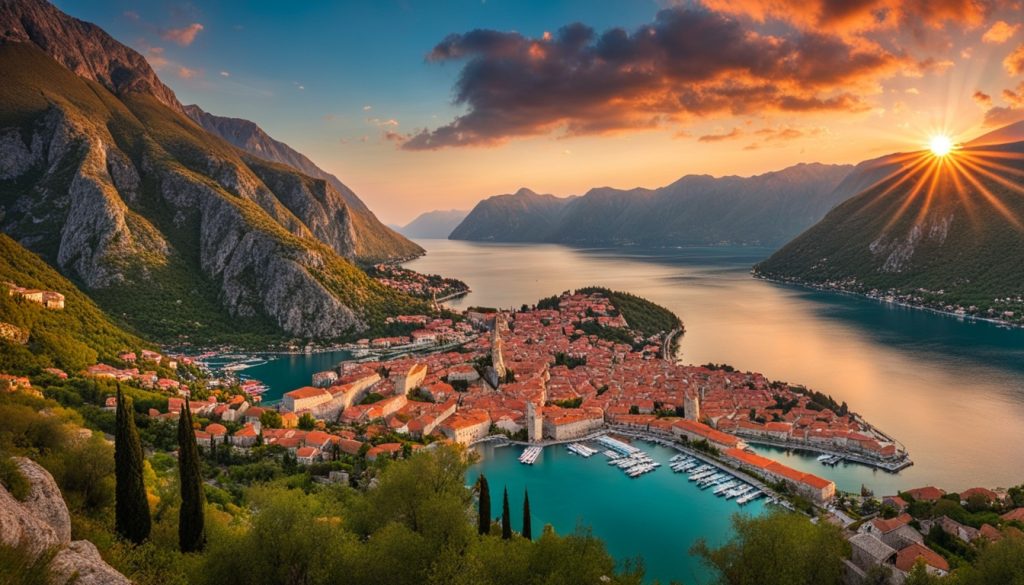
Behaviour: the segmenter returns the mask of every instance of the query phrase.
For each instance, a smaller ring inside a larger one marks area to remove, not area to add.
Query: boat
[[[739,505],[743,505],[759,498],[764,495],[762,491],[756,490],[741,497],[736,500]]]
[[[822,462],[832,457],[828,454],[824,454],[817,457],[817,461]]]
[[[730,480],[722,484],[721,484],[714,489],[713,493],[717,496],[723,495],[727,491],[731,489],[736,487],[740,482],[736,480]]]

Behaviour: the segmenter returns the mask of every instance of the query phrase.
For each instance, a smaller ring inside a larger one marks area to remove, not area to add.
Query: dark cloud
[[[660,11],[653,22],[630,32],[618,28],[599,33],[579,23],[566,26],[555,34],[533,39],[517,33],[478,30],[448,36],[426,56],[430,62],[465,61],[455,88],[454,103],[467,107],[467,112],[444,126],[407,135],[402,147],[412,150],[498,143],[508,138],[560,131],[568,135],[589,134],[648,128],[695,115],[775,111],[801,112],[821,110],[859,111],[867,108],[856,92],[861,87],[904,69],[919,66],[903,54],[889,52],[875,45],[811,31],[778,36],[759,33],[734,18],[701,9],[675,8]]]

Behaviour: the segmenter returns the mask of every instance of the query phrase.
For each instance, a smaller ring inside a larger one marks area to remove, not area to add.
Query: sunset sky
[[[385,222],[403,224],[427,209],[471,208],[480,198],[525,187],[559,195],[581,194],[591,187],[659,187],[691,173],[752,175],[801,162],[856,162],[889,152],[924,149],[933,134],[945,132],[958,141],[1024,117],[1024,35],[1020,3],[953,0],[706,0],[699,2],[473,0],[469,1],[265,2],[226,0],[215,2],[57,0],[56,5],[73,16],[93,22],[144,54],[183,103],[196,103],[211,113],[253,120],[273,136],[299,150],[354,189]]]

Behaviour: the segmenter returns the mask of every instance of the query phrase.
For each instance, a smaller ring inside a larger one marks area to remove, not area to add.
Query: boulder
[[[18,457],[14,459],[20,471],[30,484],[30,491],[24,501],[19,501],[0,486],[0,542],[10,546],[24,546],[31,552],[38,555],[49,551],[54,554],[49,566],[51,581],[54,585],[128,585],[130,581],[105,562],[93,543],[84,540],[72,541],[70,518],[66,504],[53,478],[46,470],[30,459]]]

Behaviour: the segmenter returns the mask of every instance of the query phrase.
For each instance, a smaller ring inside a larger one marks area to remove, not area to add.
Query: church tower
[[[526,421],[529,443],[538,442],[542,440],[543,436],[543,423],[542,418],[537,411],[537,408],[532,401],[527,403]]]

